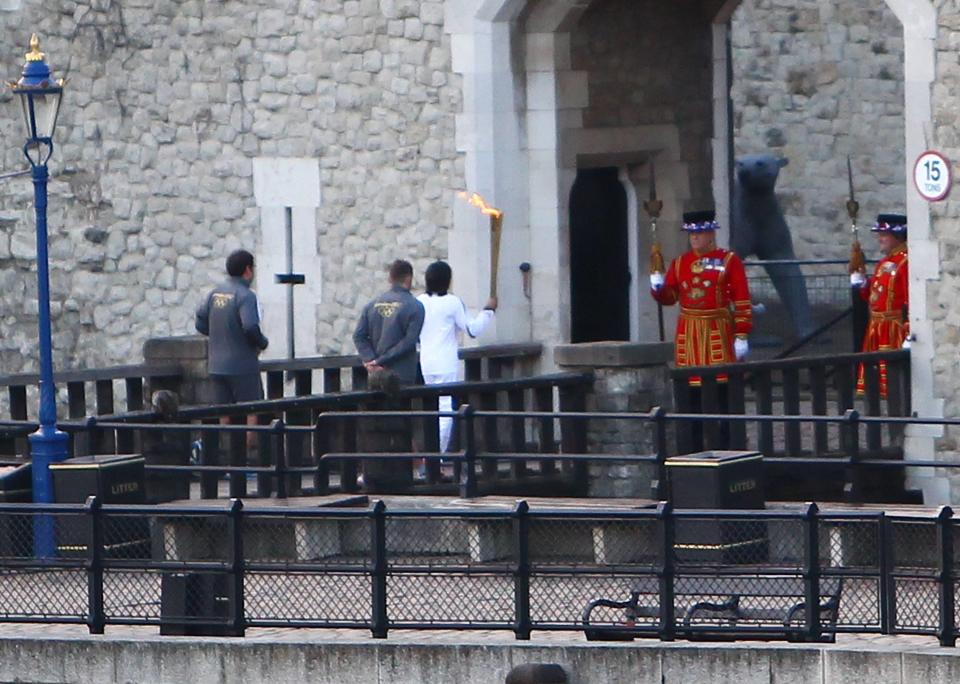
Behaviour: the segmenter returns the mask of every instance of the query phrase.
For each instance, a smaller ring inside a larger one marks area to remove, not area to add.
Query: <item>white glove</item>
[[[902,344],[902,349],[910,349],[912,345],[913,335],[906,335]]]
[[[651,289],[656,291],[663,287],[665,280],[663,274],[658,272],[654,272],[649,275]]]
[[[749,351],[749,344],[747,339],[743,338],[736,338],[734,341],[734,352],[735,356],[738,361],[743,360],[747,355]]]
[[[866,279],[865,274],[859,271],[853,271],[850,275],[850,283],[851,287],[858,288],[863,287],[866,283]]]

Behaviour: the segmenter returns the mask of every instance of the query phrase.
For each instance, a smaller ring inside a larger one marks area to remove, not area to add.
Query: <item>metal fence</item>
[[[657,407],[642,413],[579,411],[541,411],[477,410],[465,404],[453,413],[420,410],[319,412],[313,425],[288,425],[277,419],[266,425],[180,424],[88,421],[61,424],[76,443],[96,444],[100,432],[116,432],[116,444],[132,443],[133,432],[143,444],[163,437],[168,443],[189,445],[192,435],[203,434],[206,445],[199,461],[190,464],[185,453],[179,464],[146,463],[148,492],[153,478],[188,482],[191,476],[199,476],[201,498],[214,499],[224,495],[241,498],[248,496],[249,476],[255,476],[255,496],[322,495],[334,492],[351,493],[359,491],[356,475],[366,461],[398,461],[397,467],[410,468],[413,458],[427,462],[423,480],[412,481],[403,493],[457,494],[465,498],[505,492],[527,497],[550,482],[558,486],[545,493],[571,496],[586,495],[588,465],[622,463],[648,465],[653,483],[652,498],[666,498],[666,461],[671,456],[690,453],[678,447],[692,426],[727,424],[734,433],[746,425],[760,425],[764,431],[781,424],[787,430],[804,425],[839,431],[839,448],[833,453],[767,457],[764,462],[767,473],[802,473],[820,486],[816,491],[798,490],[793,497],[782,495],[790,488],[778,487],[773,499],[843,500],[849,502],[878,501],[876,482],[903,481],[906,469],[958,468],[960,461],[905,459],[903,455],[870,450],[870,434],[885,427],[901,435],[908,425],[960,426],[960,419],[878,416],[864,416],[852,408],[839,416],[671,413]],[[397,421],[411,433],[418,427],[433,431],[440,416],[451,416],[458,425],[454,451],[397,449],[366,450],[358,448],[333,450],[330,440],[344,422],[361,425]],[[639,437],[635,450],[618,453],[590,453],[587,444],[587,426],[590,422],[612,424]],[[36,428],[35,423],[0,422],[0,432],[25,435]],[[247,459],[245,434],[259,434],[257,460]],[[552,444],[552,450],[528,448],[527,435],[536,435],[540,444]],[[224,458],[209,446],[225,443]],[[306,460],[298,450],[309,447],[313,456]],[[226,493],[219,488],[223,476],[229,479]],[[448,472],[441,472],[440,461],[448,462]]]
[[[754,329],[750,336],[751,356],[756,359],[788,356],[802,348],[805,352],[821,354],[859,352],[866,320],[866,303],[851,291],[846,259],[748,260],[744,261],[754,312]],[[802,308],[802,300],[808,302],[804,311],[796,313],[781,299],[777,284],[785,291],[793,291],[800,300],[795,306]]]
[[[238,499],[217,507],[104,506],[92,496],[85,505],[0,504],[0,622],[84,623],[92,633],[102,633],[106,625],[159,625],[162,634],[241,634],[250,627],[346,627],[368,629],[377,638],[397,629],[501,629],[527,640],[533,630],[583,630],[589,638],[783,638],[802,641],[830,640],[838,633],[927,634],[953,646],[957,633],[955,610],[960,522],[947,507],[934,514],[820,511],[813,503],[783,510],[751,511],[673,510],[666,502],[645,510],[531,510],[525,502],[497,510],[388,510],[381,501],[367,508],[246,508]],[[56,532],[59,550],[56,558],[33,558],[31,527],[41,520]]]

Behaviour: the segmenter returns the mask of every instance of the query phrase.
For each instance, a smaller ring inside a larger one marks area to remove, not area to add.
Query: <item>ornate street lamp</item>
[[[30,436],[34,503],[48,503],[53,501],[49,464],[67,459],[67,435],[57,429],[56,401],[53,374],[46,215],[48,170],[47,163],[53,151],[53,136],[63,92],[64,80],[54,81],[39,46],[38,38],[35,33],[30,40],[30,50],[27,54],[21,77],[16,83],[10,83],[11,90],[20,97],[26,131],[26,140],[23,151],[31,165],[35,196],[37,247],[38,307],[40,385],[39,429]],[[51,520],[42,515],[34,527],[35,554],[42,557],[55,556],[56,547]]]

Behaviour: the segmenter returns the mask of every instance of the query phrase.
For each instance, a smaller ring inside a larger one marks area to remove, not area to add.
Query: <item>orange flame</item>
[[[479,208],[483,214],[496,217],[502,216],[503,212],[496,208],[489,206],[483,198],[477,193],[469,194],[465,192],[459,192],[458,196],[474,206]]]

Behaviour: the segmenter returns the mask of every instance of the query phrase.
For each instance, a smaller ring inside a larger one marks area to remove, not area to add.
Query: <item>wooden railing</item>
[[[284,396],[304,396],[314,394],[364,390],[367,385],[367,375],[358,355],[331,355],[284,360],[261,361],[260,368],[266,379],[266,394],[268,398],[280,398]],[[489,345],[461,349],[459,355],[464,365],[464,380],[471,381],[519,377],[533,375],[533,365],[539,358],[542,352],[542,346],[539,342]],[[292,395],[286,392],[287,385],[285,381],[292,379]]]
[[[145,393],[148,387],[178,390],[184,378],[183,368],[175,362],[156,365],[125,365],[98,369],[68,370],[55,373],[54,383],[61,393],[66,388],[66,405],[59,409],[60,419],[75,420],[87,417],[141,411],[148,399]],[[262,361],[260,365],[265,380],[266,396],[271,399],[367,389],[367,375],[357,355],[331,355],[295,359]],[[532,374],[533,365],[543,350],[539,342],[482,346],[462,349],[460,355],[463,361],[465,378],[472,381],[518,377]],[[32,421],[37,419],[36,411],[39,376],[33,372],[0,376],[0,421]],[[26,456],[27,450],[22,429],[4,429],[0,425],[0,457]]]
[[[856,411],[851,415],[901,417],[910,415],[910,358],[908,349],[861,354],[843,354],[740,363],[702,368],[679,368],[671,371],[676,411],[683,413],[827,416],[837,416]],[[849,455],[851,449],[863,447],[873,457],[902,458],[903,425],[892,425],[886,428],[879,423],[857,424],[855,428],[822,422],[787,421],[783,423],[702,421],[702,433],[683,423],[677,423],[675,436],[678,453],[721,448],[758,450],[770,459],[809,456],[828,458]],[[898,489],[902,492],[903,478],[901,472],[878,473],[873,484],[893,496]],[[790,472],[786,475],[797,490],[796,478],[813,480],[830,476],[827,472]],[[857,374],[862,365],[866,389],[861,396],[856,393]],[[881,396],[880,365],[886,365],[887,393]],[[702,386],[698,389],[689,384],[690,377],[701,377]],[[718,376],[728,376],[727,382],[718,382]]]
[[[248,416],[255,416],[262,426],[279,419],[287,429],[283,452],[284,468],[301,470],[286,481],[286,494],[294,496],[304,492],[303,474],[313,473],[313,483],[305,488],[318,495],[334,490],[352,492],[357,490],[358,461],[348,455],[363,450],[364,436],[380,417],[349,414],[386,408],[411,414],[402,419],[401,450],[414,457],[418,454],[439,454],[437,402],[441,395],[452,395],[456,403],[478,409],[546,412],[584,412],[593,374],[572,372],[530,377],[403,388],[394,398],[370,391],[318,394],[228,405],[185,407],[169,418],[180,424],[194,423],[197,430],[155,430],[146,427],[165,420],[150,410],[140,410],[62,426],[71,434],[72,453],[145,453],[149,470],[152,455],[158,455],[157,464],[188,467],[191,441],[199,437],[202,444],[202,467],[277,466],[270,458],[269,434],[258,433],[258,444],[249,444],[244,431],[223,432],[220,427],[224,419],[235,425],[247,425]],[[563,461],[563,454],[585,454],[588,420],[567,418],[477,417],[473,448],[483,453],[482,470],[490,492],[507,493],[538,491],[553,494],[585,494],[587,482],[585,463]],[[428,462],[426,478],[418,490],[456,493],[457,478],[443,480],[438,460]],[[201,475],[201,497],[217,498],[222,472],[208,471]],[[247,496],[247,480],[241,471],[229,475],[229,496]],[[270,496],[272,476],[257,477],[257,495]],[[545,454],[531,466],[509,455]],[[450,451],[459,451],[463,446],[455,431]],[[322,456],[333,453],[346,454],[344,458],[323,461]],[[504,453],[505,464],[498,463],[497,453]]]
[[[154,381],[175,382],[181,377],[181,368],[175,364],[160,366],[136,365],[117,366],[100,369],[78,370],[56,372],[54,378],[55,387],[66,390],[66,419],[79,419],[91,415],[107,415],[122,411],[140,411],[144,406],[144,388]],[[39,375],[30,373],[0,376],[0,391],[5,390],[5,401],[0,401],[0,420],[25,421],[36,420],[37,399],[30,401],[31,395],[35,397],[39,383]],[[0,454],[7,456],[23,456],[27,453],[26,442],[21,430],[0,430]]]

